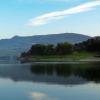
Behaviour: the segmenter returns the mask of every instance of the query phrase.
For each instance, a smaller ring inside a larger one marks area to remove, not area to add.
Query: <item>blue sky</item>
[[[8,38],[12,37],[16,35],[25,36],[33,35],[46,34],[53,34],[67,32],[72,32],[89,35],[92,36],[100,35],[100,0],[1,0],[0,3],[0,39],[3,38]]]

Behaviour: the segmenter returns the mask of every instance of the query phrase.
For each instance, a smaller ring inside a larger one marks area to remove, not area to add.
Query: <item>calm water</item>
[[[0,100],[100,100],[100,67],[99,63],[93,63],[91,64],[32,64],[34,65],[28,64],[0,64]]]

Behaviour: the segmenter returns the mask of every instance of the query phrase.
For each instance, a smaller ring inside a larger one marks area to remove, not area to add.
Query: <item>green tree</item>
[[[46,47],[45,54],[48,55],[54,55],[55,54],[55,50],[54,45],[50,44],[49,43]]]
[[[45,55],[45,52],[46,46],[41,44],[35,44],[37,45],[33,45],[29,51],[29,54],[34,55]]]
[[[67,43],[61,43],[57,44],[56,49],[56,54],[61,55],[69,54],[72,53],[73,49],[73,46],[70,44],[66,42]]]

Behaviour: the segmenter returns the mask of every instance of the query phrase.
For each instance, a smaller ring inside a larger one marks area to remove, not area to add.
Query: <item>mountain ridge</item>
[[[5,51],[9,51],[13,53],[14,52],[16,54],[18,54],[24,51],[27,51],[32,45],[33,44],[52,44],[56,45],[58,43],[64,42],[68,42],[73,44],[78,43],[84,41],[85,41],[90,38],[91,38],[90,36],[74,33],[62,33],[60,34],[54,34],[42,35],[26,36],[15,36],[10,39],[1,39],[0,42],[0,52],[3,51],[3,52]]]

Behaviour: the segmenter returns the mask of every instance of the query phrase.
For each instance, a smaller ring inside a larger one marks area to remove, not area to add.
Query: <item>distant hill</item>
[[[13,38],[9,39],[4,39],[0,40],[0,55],[7,54],[5,55],[10,54],[14,55],[19,54],[24,51],[28,50],[32,45],[33,44],[41,43],[42,44],[56,44],[62,42],[67,42],[72,43],[72,44],[81,42],[86,40],[90,38],[91,38],[91,37],[84,35],[73,33],[61,33],[63,34],[58,34],[44,35],[28,36],[25,37],[15,36]]]

